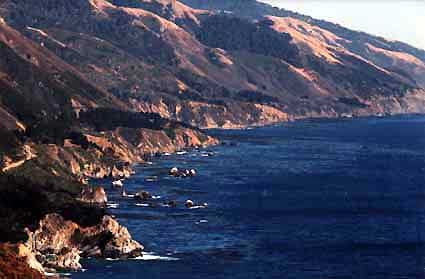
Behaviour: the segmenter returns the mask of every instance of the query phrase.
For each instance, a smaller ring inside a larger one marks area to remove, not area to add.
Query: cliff
[[[0,246],[1,278],[43,278],[44,272],[54,272],[58,270],[81,270],[80,257],[95,257],[122,258],[142,256],[143,246],[132,239],[130,233],[106,213],[107,194],[104,189],[87,185],[90,178],[127,177],[132,174],[131,165],[143,162],[145,158],[157,153],[172,152],[186,148],[199,147],[217,143],[217,140],[186,124],[163,118],[156,114],[132,111],[129,106],[84,77],[80,72],[49,51],[34,43],[2,21],[0,25],[0,119],[0,189],[2,193],[0,200],[0,242],[9,244]]]
[[[46,277],[42,273],[30,267],[27,263],[24,257],[18,256],[18,247],[13,245],[9,245],[1,244],[0,247],[0,278],[18,278],[39,279],[43,279]]]
[[[155,130],[144,128],[135,129],[119,127],[111,131],[84,134],[86,142],[80,145],[67,138],[63,144],[46,144],[27,141],[22,147],[21,154],[7,153],[4,157],[11,158],[16,157],[18,161],[11,161],[5,164],[0,175],[0,189],[2,193],[0,200],[0,242],[16,243],[20,249],[18,255],[27,261],[30,266],[42,272],[60,270],[81,270],[80,257],[124,258],[142,256],[143,246],[133,240],[127,229],[119,225],[105,210],[107,195],[104,189],[86,185],[89,178],[124,177],[131,175],[131,164],[143,162],[144,158],[156,153],[171,152],[191,147],[199,147],[218,143],[215,139],[205,135],[199,131],[184,127]]]
[[[25,271],[36,279],[43,275],[29,270],[24,261],[38,270],[61,268],[79,269],[79,257],[90,255],[101,257],[129,257],[141,254],[142,245],[133,241],[128,231],[107,215],[104,206],[107,196],[104,189],[90,187],[89,178],[126,177],[132,174],[132,164],[143,162],[148,155],[216,144],[217,140],[207,135],[200,128],[237,128],[262,125],[309,117],[336,117],[425,112],[425,52],[400,42],[395,42],[287,11],[277,9],[253,0],[214,1],[206,0],[74,0],[5,0],[0,2],[0,159],[0,241],[13,243],[0,248],[0,261],[9,276],[20,278]],[[18,267],[15,274],[4,259],[11,254],[11,262]]]
[[[2,193],[0,200],[0,242],[16,243],[21,249],[18,255],[27,259],[28,264],[42,272],[47,271],[53,272],[57,269],[81,270],[80,257],[95,257],[124,258],[141,256],[143,247],[132,239],[128,231],[107,214],[105,209],[107,195],[104,189],[86,185],[89,178],[127,177],[132,174],[131,166],[136,163],[142,163],[144,159],[155,154],[166,152],[174,152],[185,148],[198,147],[217,144],[217,140],[194,128],[175,122],[163,119],[156,115],[142,115],[129,112],[120,113],[140,120],[129,123],[127,118],[118,118],[122,123],[116,123],[104,115],[102,124],[108,127],[97,127],[93,115],[87,112],[90,116],[90,123],[82,118],[72,120],[73,132],[55,130],[55,134],[49,134],[49,126],[56,127],[54,122],[44,126],[28,126],[26,133],[2,131],[16,140],[16,145],[12,148],[3,149],[3,165],[0,174],[0,189]],[[147,117],[151,125],[146,125],[141,119]],[[104,114],[96,110],[95,115]],[[114,115],[121,114],[116,111]]]

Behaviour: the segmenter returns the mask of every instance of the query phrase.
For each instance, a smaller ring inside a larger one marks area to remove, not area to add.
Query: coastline
[[[77,146],[68,144],[67,149],[54,146],[36,146],[31,149],[39,152],[34,152],[35,156],[16,168],[11,168],[9,172],[1,172],[2,183],[4,190],[22,189],[22,196],[13,197],[27,203],[34,199],[38,200],[33,206],[37,214],[27,220],[25,228],[16,239],[6,246],[0,247],[0,253],[12,252],[28,266],[25,270],[31,270],[43,279],[45,275],[50,277],[60,271],[74,271],[83,270],[79,259],[89,257],[119,259],[136,258],[142,256],[143,245],[133,240],[131,235],[126,228],[120,225],[107,211],[107,194],[105,189],[89,181],[93,179],[110,177],[115,179],[128,177],[133,173],[132,165],[136,163],[144,163],[146,157],[160,153],[173,153],[187,148],[204,147],[219,144],[218,140],[199,131],[188,128],[175,128],[172,134],[168,134],[164,131],[155,131],[141,129],[132,131],[139,134],[139,140],[145,144],[136,149],[130,145],[124,145],[121,137],[121,146],[110,145],[118,151],[122,158],[133,159],[128,161],[116,159],[111,160],[106,157],[94,157],[96,161],[90,161],[91,156],[86,156],[84,160],[85,168],[77,168],[82,162],[76,160],[82,153]],[[47,166],[57,163],[66,166],[66,176],[52,176],[41,172],[34,178],[34,168],[38,169],[41,159],[48,163]],[[5,210],[13,212],[20,203],[0,203]],[[74,157],[55,156],[53,160],[49,156],[53,154],[63,154],[63,149]],[[108,141],[96,141],[100,149],[108,148]],[[35,187],[39,189],[41,197],[34,196],[30,190]],[[25,278],[30,275],[28,271],[22,271],[17,278]],[[4,223],[1,232],[13,235]],[[8,222],[12,224],[19,221],[12,216]],[[51,151],[40,154],[39,150],[47,150]],[[41,177],[40,181],[32,179]],[[26,212],[23,208],[22,215]],[[7,192],[2,193],[7,196]]]
[[[0,215],[0,278],[31,279],[61,278],[65,276],[84,277],[84,259],[100,259],[102,268],[105,261],[148,260],[157,257],[146,250],[183,259],[178,249],[161,250],[165,239],[191,248],[189,236],[201,239],[206,235],[197,233],[196,226],[203,229],[215,223],[209,211],[222,210],[231,217],[242,220],[240,229],[254,222],[259,231],[267,226],[254,219],[264,206],[277,203],[276,209],[290,196],[307,185],[303,179],[318,160],[328,158],[317,168],[321,171],[347,163],[350,174],[362,166],[375,172],[387,168],[392,154],[374,166],[366,155],[373,154],[370,142],[376,124],[393,125],[391,118],[401,117],[425,116],[425,51],[401,42],[396,42],[321,20],[252,1],[217,1],[212,5],[203,5],[201,0],[77,0],[69,2],[42,0],[36,5],[29,1],[5,0],[0,3]],[[380,130],[379,136],[404,144],[421,137],[422,127],[406,132],[402,118],[402,125]],[[362,136],[354,165],[349,165],[350,154],[341,160],[331,156],[352,150],[350,144],[337,146],[336,134],[343,137]],[[221,186],[234,195],[253,194],[249,200],[237,200],[233,206],[250,206],[250,201],[259,201],[249,209],[254,214],[245,222],[246,211],[239,215],[231,207],[231,198],[221,194]],[[190,209],[202,208],[197,220],[186,220],[179,215],[163,229],[159,208],[163,208],[165,213],[191,215]],[[275,182],[291,184],[293,180],[298,182],[283,195],[263,204]],[[267,235],[260,240],[264,244],[252,252],[259,264],[262,252],[270,246],[284,248],[289,241],[270,241]],[[346,179],[332,172],[328,177],[316,176],[317,181],[340,179],[341,188],[361,177],[357,175]],[[409,160],[400,160],[402,184],[409,184]],[[300,165],[303,170],[298,177],[285,179],[286,171]],[[248,276],[230,265],[230,277],[259,277],[259,272]],[[228,169],[242,187],[225,184]],[[111,269],[109,275],[99,274],[96,278],[129,276]],[[272,231],[280,234],[291,225],[285,220],[275,223],[283,225]],[[185,265],[198,275],[195,255]],[[325,189],[314,193],[321,197],[339,190]],[[308,200],[289,201],[290,210]],[[291,149],[274,144],[279,140],[289,142]],[[151,267],[145,265],[140,269],[146,278]],[[254,242],[249,235],[241,235],[240,240]],[[275,216],[267,212],[262,219],[269,221]],[[218,273],[204,268],[207,277]],[[248,179],[254,178],[264,185],[257,186]],[[324,137],[310,136],[318,129]],[[157,218],[158,222],[144,222],[148,218]],[[174,278],[176,270],[172,268],[170,279]],[[395,171],[378,178],[389,178]],[[312,228],[310,235],[321,233]],[[360,194],[370,194],[366,187]],[[276,131],[272,141],[266,139]],[[303,242],[309,236],[299,235]],[[336,200],[329,198],[326,206]],[[391,180],[380,185],[392,185]],[[262,267],[271,268],[267,261]]]
[[[114,242],[119,239],[124,239],[124,242],[129,242],[131,246],[116,246],[119,251],[124,247],[128,247],[129,253],[111,255],[114,253],[107,255],[93,250],[97,243],[92,243],[92,248],[82,252],[80,247],[74,245],[74,249],[64,254],[62,258],[58,258],[55,262],[61,262],[63,270],[81,270],[83,267],[79,264],[80,256],[87,257],[88,255],[96,257],[118,259],[134,258],[142,255],[143,246],[132,240],[131,235],[125,227],[121,227],[118,223],[108,217],[105,205],[98,204],[99,196],[93,195],[85,201],[91,204],[96,204],[95,208],[98,208],[107,219],[102,221],[103,225],[96,225],[88,228],[89,235],[98,234],[102,235],[105,231],[112,232],[116,235]],[[169,146],[161,150],[161,148],[153,148],[151,153],[143,158],[146,160],[138,162],[133,162],[133,165],[127,165],[125,172],[116,171],[114,176],[110,173],[105,176],[116,177],[129,177],[133,172],[134,164],[144,164],[149,159],[154,159],[154,154],[174,153],[187,149],[212,146],[220,143],[217,139],[207,136],[207,144],[188,144]],[[56,272],[54,268],[56,263],[51,263],[51,268],[42,265],[38,260],[40,257],[40,252],[28,245],[31,240],[23,244],[19,244],[13,248],[20,257],[26,257],[26,261],[31,268],[50,275]],[[81,226],[72,222],[68,222],[55,214],[46,216],[40,222],[40,227],[49,227],[49,231],[57,224],[63,231],[64,226],[66,231],[72,228],[59,247],[53,247],[58,251],[62,250],[76,229],[83,231],[87,229]],[[377,116],[359,116],[361,117],[319,118],[307,118],[292,120],[289,122],[298,121],[306,121],[335,120],[344,120],[361,118],[366,117],[383,117]],[[46,231],[40,230],[29,232],[29,235],[45,235],[47,239],[52,239],[56,237],[45,233]],[[268,126],[278,125],[283,122],[271,123],[267,125],[260,125],[241,128],[239,129],[249,129]],[[99,178],[98,173],[90,173],[86,178]],[[97,188],[96,184],[89,181],[88,187]],[[422,114],[401,114],[406,117],[424,114]],[[105,196],[101,196],[100,200],[107,200],[107,192]],[[109,169],[114,169],[114,166],[108,166]],[[88,250],[92,250],[90,254],[88,254]],[[383,116],[387,118],[393,116]],[[112,221],[112,230],[110,223]]]
[[[391,259],[397,259],[399,247],[411,246],[401,257],[405,261],[418,251],[408,243],[412,234],[400,241],[389,231],[384,235],[395,240],[382,243],[380,230],[367,235],[368,247],[363,247],[364,233],[369,232],[368,219],[362,219],[366,215],[405,231],[415,228],[414,216],[406,227],[400,225],[398,217],[404,210],[393,212],[394,199],[381,199],[382,195],[391,195],[398,184],[399,194],[408,201],[410,196],[405,196],[403,178],[397,179],[407,164],[398,165],[398,159],[417,162],[416,174],[420,174],[422,156],[420,146],[416,153],[411,153],[418,145],[399,140],[413,135],[404,131],[422,127],[416,121],[405,118],[381,119],[368,118],[356,120],[342,121],[300,122],[244,131],[217,131],[216,135],[229,144],[210,148],[202,152],[215,152],[212,157],[203,157],[200,151],[190,151],[185,155],[174,155],[155,158],[152,165],[136,168],[137,174],[125,182],[126,189],[131,193],[143,190],[162,197],[160,201],[152,201],[151,207],[137,207],[134,200],[121,197],[119,191],[111,192],[112,202],[119,204],[117,208],[111,210],[123,224],[127,225],[137,239],[147,244],[145,249],[158,255],[179,258],[176,262],[158,261],[126,261],[110,262],[91,260],[86,262],[87,272],[75,274],[76,279],[102,278],[102,274],[109,271],[114,279],[125,277],[118,272],[124,269],[130,274],[144,274],[148,278],[155,278],[160,272],[164,278],[173,278],[173,274],[182,274],[182,278],[196,278],[200,273],[190,273],[190,270],[206,271],[212,265],[212,272],[205,272],[205,278],[221,277],[230,279],[235,272],[249,278],[259,271],[278,279],[280,269],[269,269],[270,265],[287,267],[296,278],[313,277],[314,271],[299,271],[299,266],[314,266],[318,272],[324,272],[331,277],[344,274],[344,254],[349,259],[358,253],[357,247],[362,250],[361,256],[373,253],[375,259],[382,259],[390,269]],[[199,171],[199,176],[193,179],[177,179],[168,176],[167,172],[172,166],[193,167]],[[208,209],[188,210],[182,206],[186,199],[209,203]],[[326,238],[329,224],[335,225],[330,232],[334,235],[341,233],[340,223],[348,229],[339,243]],[[375,181],[374,170],[368,163],[367,158],[372,158],[384,168],[380,170],[385,182]],[[159,203],[169,199],[177,200],[177,208],[162,208]],[[309,234],[299,239],[299,230],[294,229],[294,223],[307,230]],[[419,139],[413,139],[412,143],[424,142],[421,128],[416,134]],[[365,221],[361,233],[356,231],[356,220]],[[398,271],[403,272],[403,268],[396,266],[383,274],[394,274]],[[390,167],[386,167],[385,154],[392,154],[396,157],[390,160]],[[257,239],[266,239],[279,244],[265,246]],[[360,171],[367,181],[363,185],[356,178]],[[372,208],[361,201],[370,193],[366,200],[374,200]],[[327,270],[321,268],[336,261],[338,266]],[[297,265],[292,265],[295,253],[297,259],[304,259]],[[378,270],[371,269],[371,273],[385,272],[383,266]],[[384,140],[378,144],[373,137],[378,136]],[[416,189],[420,199],[421,188],[419,183]],[[392,256],[383,256],[387,251],[391,251]],[[338,252],[334,253],[334,245],[338,245]],[[358,266],[349,267],[355,273]],[[147,180],[156,175],[155,182]],[[416,176],[415,183],[420,182],[420,177]],[[354,245],[350,242],[353,238],[357,241]],[[270,169],[278,164],[278,170]],[[381,245],[377,252],[375,245]]]

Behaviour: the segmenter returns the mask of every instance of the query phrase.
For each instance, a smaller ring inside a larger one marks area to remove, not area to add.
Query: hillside
[[[417,57],[424,62],[425,59],[425,50],[415,48],[405,43],[397,41],[389,41],[384,38],[362,32],[351,30],[340,25],[329,22],[324,20],[316,19],[310,16],[271,6],[271,5],[259,2],[255,0],[233,0],[229,1],[223,0],[182,0],[182,2],[192,7],[206,10],[217,13],[232,13],[240,17],[258,20],[266,16],[288,17],[300,20],[329,31],[341,37],[349,40],[353,45],[357,45],[359,47],[366,43],[376,44],[390,51],[403,52]]]
[[[53,271],[57,269],[81,269],[80,256],[123,258],[141,256],[143,247],[132,239],[128,231],[107,214],[105,209],[107,197],[103,188],[97,188],[96,195],[88,184],[89,178],[128,177],[132,172],[131,168],[133,164],[142,162],[148,157],[157,153],[172,152],[185,148],[216,144],[216,140],[206,135],[200,130],[181,123],[152,114],[132,111],[128,105],[88,79],[83,74],[41,45],[30,40],[1,20],[0,26],[0,187],[2,194],[0,201],[0,243],[7,242],[11,243],[0,247],[0,265],[6,269],[0,271],[0,276],[12,276],[16,278],[42,278],[38,272]],[[29,272],[25,262],[37,271]],[[15,270],[11,269],[14,261],[20,267]]]
[[[5,0],[0,2],[0,186],[3,194],[0,200],[0,242],[13,242],[0,248],[7,254],[12,252],[26,257],[28,264],[40,271],[59,268],[80,269],[80,255],[87,256],[125,258],[139,255],[143,247],[132,240],[129,232],[106,214],[104,201],[107,197],[104,189],[97,189],[100,198],[87,186],[90,178],[127,177],[132,173],[131,166],[157,154],[219,143],[199,128],[243,128],[311,117],[344,117],[425,112],[425,52],[400,42],[394,42],[254,1],[164,0]],[[48,239],[34,248],[35,235]],[[51,245],[48,240],[57,238],[62,240]],[[45,256],[52,253],[57,257],[52,261]]]
[[[388,114],[423,111],[423,88],[424,65],[420,51],[399,43],[390,43],[378,38],[361,33],[349,39],[351,33],[341,28],[330,28],[330,24],[252,2],[252,9],[246,8],[249,2],[243,2],[244,10],[229,0],[222,10],[235,10],[232,15],[217,13],[221,6],[220,1],[211,2],[216,6],[207,5],[202,1],[187,3],[200,9],[195,9],[175,1],[78,0],[66,5],[57,1],[53,4],[44,0],[34,7],[31,1],[18,1],[8,0],[3,3],[2,14],[7,22],[33,40],[47,48],[77,69],[95,84],[112,93],[133,110],[158,113],[165,117],[172,118],[201,127],[237,127],[249,125],[260,125],[290,119],[309,117],[332,117],[344,115]],[[264,16],[268,12],[279,16]],[[251,16],[248,11],[257,11]]]

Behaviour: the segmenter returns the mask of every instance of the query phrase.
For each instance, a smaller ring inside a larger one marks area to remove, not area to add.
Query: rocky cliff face
[[[8,159],[13,157],[22,159],[6,163],[0,175],[0,189],[2,193],[0,200],[0,242],[7,241],[21,243],[18,256],[26,260],[29,266],[41,272],[53,272],[58,269],[73,270],[81,269],[80,258],[87,257],[127,258],[141,256],[143,246],[133,240],[127,229],[121,226],[111,217],[105,214],[105,205],[107,201],[107,195],[104,189],[87,185],[87,178],[126,177],[132,175],[131,164],[143,161],[146,157],[157,153],[172,152],[186,148],[207,146],[213,144],[217,144],[217,140],[191,128],[185,127],[171,127],[155,130],[144,128],[119,127],[111,131],[95,132],[84,134],[86,142],[78,144],[68,139],[62,144],[46,144],[31,142],[23,146],[22,154],[11,154],[13,150],[6,150]]]
[[[195,147],[218,143],[215,139],[188,125],[162,118],[156,114],[139,113],[131,110],[130,104],[125,103],[83,76],[78,70],[39,44],[28,39],[2,20],[0,24],[0,159],[0,189],[2,193],[0,200],[0,242],[11,242],[10,249],[0,248],[1,278],[43,278],[44,271],[54,271],[58,269],[76,270],[81,268],[80,257],[98,257],[123,258],[141,256],[143,246],[132,239],[130,233],[106,213],[105,205],[107,194],[104,189],[87,185],[88,178],[127,177],[132,174],[131,164],[143,162],[146,157],[156,153],[171,152],[185,148]]]
[[[127,229],[121,226],[111,216],[104,216],[99,225],[88,227],[82,227],[74,222],[65,220],[63,217],[57,214],[50,214],[40,221],[38,229],[33,232],[29,232],[29,236],[28,241],[24,244],[42,266],[47,269],[51,268],[56,269],[77,270],[81,269],[80,257],[123,258],[142,256],[143,246],[133,240]]]
[[[144,158],[157,153],[170,152],[192,147],[200,147],[217,143],[217,140],[204,134],[200,131],[185,127],[170,127],[165,130],[154,130],[146,128],[132,128],[120,127],[110,131],[84,133],[87,145],[75,143],[68,139],[62,144],[46,144],[30,142],[23,146],[22,154],[11,154],[13,150],[5,150],[9,158],[17,158],[17,161],[7,162],[0,174],[0,189],[2,193],[0,200],[0,242],[9,241],[18,244],[17,256],[25,260],[29,266],[41,272],[60,270],[81,270],[80,259],[85,257],[124,258],[142,256],[143,246],[133,240],[126,228],[121,226],[111,217],[106,214],[105,207],[107,200],[107,194],[104,188],[87,185],[87,178],[126,177],[132,174],[131,165],[138,162],[143,162]]]
[[[18,245],[2,244],[0,246],[0,278],[21,278],[40,279],[44,279],[45,277],[41,270],[37,270],[37,266],[32,266],[27,264],[28,254],[20,253]]]
[[[90,255],[105,257],[136,256],[143,247],[132,240],[128,232],[106,214],[104,204],[107,199],[104,189],[88,186],[88,178],[126,177],[132,174],[131,166],[154,154],[216,144],[216,140],[197,128],[236,128],[273,123],[308,117],[331,117],[409,113],[423,113],[425,109],[425,52],[399,42],[393,42],[305,16],[273,8],[253,0],[237,1],[183,0],[187,5],[175,0],[39,0],[0,0],[0,159],[0,242],[21,243],[13,249],[5,248],[6,254],[13,253],[12,262],[23,268],[24,257],[30,266],[40,271],[45,267],[79,269],[79,257]],[[15,276],[7,266],[5,275]],[[28,272],[35,278],[40,278],[41,274]]]

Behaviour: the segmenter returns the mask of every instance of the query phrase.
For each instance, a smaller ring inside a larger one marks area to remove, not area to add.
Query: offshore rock
[[[110,258],[128,258],[140,256],[142,255],[143,246],[133,239],[127,229],[119,224],[116,220],[109,216],[104,216],[101,223],[95,226],[89,227],[82,227],[72,221],[68,221],[58,214],[50,214],[40,221],[39,228],[33,232],[29,232],[29,238],[26,244],[29,249],[36,257],[38,262],[44,267],[58,269],[77,270],[81,269],[80,256],[86,256]]]
[[[140,192],[136,193],[135,197],[138,199],[142,200],[143,201],[149,200],[153,197],[152,196],[149,192],[145,191],[138,191]]]
[[[103,187],[92,187],[88,186],[83,188],[78,199],[83,202],[92,204],[96,204],[101,206],[105,206],[107,202],[107,196],[105,191]]]
[[[124,166],[120,169],[116,166],[115,165],[112,169],[111,174],[112,177],[117,178],[127,178],[131,176],[132,171],[130,167],[126,166]]]
[[[142,255],[143,246],[139,244],[139,243],[132,239],[132,238],[126,227],[120,225],[116,220],[109,216],[105,216],[101,226],[97,228],[97,232],[104,233],[112,235],[111,239],[105,246],[103,250],[103,256],[110,258],[128,258],[140,256]]]

